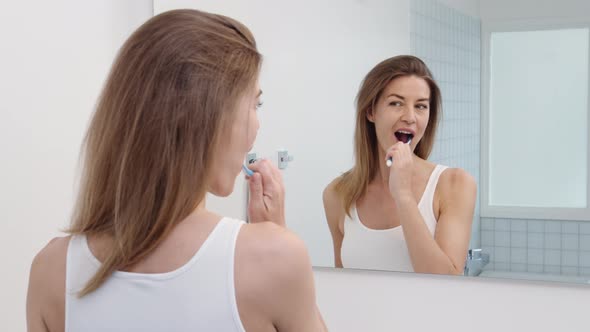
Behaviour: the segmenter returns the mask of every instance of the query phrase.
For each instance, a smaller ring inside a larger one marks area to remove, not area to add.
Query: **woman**
[[[427,159],[432,149],[441,108],[441,93],[426,65],[418,58],[411,56],[398,56],[383,61],[370,71],[364,80],[357,98],[355,141],[355,164],[353,168],[336,179],[324,190],[323,198],[326,216],[333,240],[335,265],[339,267],[447,274],[462,274],[469,242],[476,195],[476,185],[474,179],[461,169],[452,169],[431,163]]]
[[[217,215],[206,209],[205,198],[207,192],[220,196],[229,196],[247,151],[252,147],[259,126],[256,111],[261,100],[258,81],[261,58],[250,30],[233,19],[192,10],[176,10],[158,15],[141,26],[124,44],[114,64],[89,128],[85,143],[85,166],[75,214],[67,237],[53,239],[36,257],[32,264],[27,303],[28,331],[318,331],[326,329],[316,306],[312,271],[306,250],[301,240],[285,229],[283,184],[278,169],[264,160],[249,166],[256,173],[248,179],[250,190],[249,212],[251,224]]]

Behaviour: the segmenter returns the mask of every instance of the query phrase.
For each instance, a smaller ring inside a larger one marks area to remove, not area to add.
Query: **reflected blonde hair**
[[[368,186],[378,173],[379,169],[378,150],[379,148],[374,124],[367,119],[367,113],[374,109],[387,85],[397,78],[409,76],[416,76],[426,81],[430,89],[429,120],[423,137],[414,150],[414,154],[423,159],[427,159],[432,150],[442,106],[441,93],[430,71],[424,62],[417,57],[406,55],[402,55],[387,59],[378,64],[367,74],[362,83],[356,99],[356,121],[354,141],[355,163],[353,167],[336,180],[334,188],[341,198],[344,209],[349,216],[352,205],[365,193]]]
[[[211,156],[218,147],[221,132],[231,123],[239,99],[249,89],[254,89],[262,59],[257,50],[253,35],[244,25],[230,18],[194,10],[173,10],[153,17],[136,30],[121,48],[114,63],[93,115],[83,146],[84,164],[77,203],[68,232],[73,235],[105,235],[114,240],[102,265],[80,293],[83,296],[97,290],[115,270],[127,268],[139,262],[155,249],[179,222],[186,218],[204,198],[211,169]]]

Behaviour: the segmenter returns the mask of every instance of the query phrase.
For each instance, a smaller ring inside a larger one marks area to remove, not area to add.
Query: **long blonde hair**
[[[353,168],[343,174],[335,183],[335,190],[339,195],[346,213],[350,216],[350,210],[353,204],[365,193],[368,186],[378,173],[379,169],[378,150],[379,148],[374,124],[367,119],[368,112],[374,108],[387,85],[397,78],[408,76],[416,76],[425,80],[430,87],[430,111],[429,120],[424,135],[413,152],[422,159],[427,159],[431,152],[435,137],[442,106],[441,93],[430,71],[424,62],[417,57],[406,55],[388,58],[377,65],[367,74],[362,83],[356,101],[356,121],[354,141],[355,163]]]
[[[106,235],[114,240],[100,268],[81,292],[81,297],[99,288],[115,270],[132,266],[152,252],[179,222],[187,217],[205,197],[211,165],[211,156],[217,148],[221,132],[232,122],[238,99],[249,89],[254,87],[262,59],[257,50],[253,35],[244,25],[228,17],[192,10],[174,10],[153,17],[134,32],[122,47],[114,63],[92,119],[83,146],[84,165],[81,179],[79,195],[69,230],[69,234]]]

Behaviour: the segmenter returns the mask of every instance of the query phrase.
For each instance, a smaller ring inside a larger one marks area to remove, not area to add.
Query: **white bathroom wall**
[[[480,17],[480,0],[435,0],[443,5],[447,6],[460,12],[465,15],[467,15],[476,18]],[[416,0],[411,0],[411,2],[416,2]]]
[[[2,118],[0,123],[0,257],[2,272],[0,287],[0,331],[25,331],[25,299],[30,264],[35,254],[68,223],[74,196],[74,182],[80,144],[96,100],[117,49],[128,35],[152,14],[152,2],[147,0],[135,1],[102,0],[98,1],[53,0],[49,1],[1,1],[0,6],[0,112]]]
[[[541,18],[552,19],[562,19],[571,18],[588,19],[590,12],[590,1],[584,0],[480,0],[480,16],[483,21],[498,20],[502,21],[528,19],[537,19]]]
[[[176,8],[192,8],[225,14],[241,21],[253,31],[264,59],[261,78],[264,105],[260,113],[261,128],[254,149],[259,155],[276,159],[276,150],[284,146],[295,159],[282,174],[287,191],[286,203],[287,225],[306,241],[314,266],[334,266],[332,242],[325,219],[322,201],[322,191],[329,182],[352,166],[354,119],[354,100],[362,79],[371,68],[381,60],[396,55],[409,53],[409,0],[375,0],[371,1],[341,0],[318,1],[308,0],[295,2],[254,0],[250,1],[180,0],[154,1],[155,13]],[[228,202],[215,199],[209,200],[223,212],[243,206],[244,192],[240,179],[237,192]]]

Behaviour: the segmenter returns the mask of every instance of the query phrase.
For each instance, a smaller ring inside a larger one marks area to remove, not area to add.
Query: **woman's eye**
[[[256,105],[256,109],[260,109],[262,107],[263,103],[262,101],[258,101]]]
[[[425,110],[429,108],[428,107],[427,105],[419,104],[418,106],[417,104],[417,109],[421,110]]]
[[[402,103],[398,101],[394,101],[389,104],[391,106],[398,107],[402,106]]]

